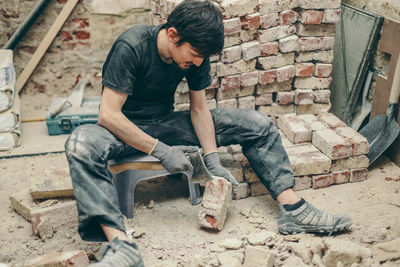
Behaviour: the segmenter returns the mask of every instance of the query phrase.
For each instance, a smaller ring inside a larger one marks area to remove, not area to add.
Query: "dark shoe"
[[[318,209],[313,206],[310,203],[306,202],[298,208],[292,211],[287,211],[282,204],[279,205],[278,226],[279,233],[286,234],[311,233],[321,233],[330,235],[335,232],[347,230],[352,224],[352,221],[350,217],[346,215],[338,216],[340,215],[332,215]]]
[[[141,256],[136,244],[125,241],[120,240],[116,238],[108,243],[102,248],[101,259],[98,263],[92,264],[89,266],[98,267],[145,267]]]

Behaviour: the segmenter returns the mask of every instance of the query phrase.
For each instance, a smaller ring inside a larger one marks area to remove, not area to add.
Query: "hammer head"
[[[196,183],[200,183],[201,186],[205,186],[207,182],[213,179],[211,175],[207,169],[205,165],[201,155],[200,150],[193,152],[189,152],[188,154],[190,161],[193,166],[193,171],[192,182]]]

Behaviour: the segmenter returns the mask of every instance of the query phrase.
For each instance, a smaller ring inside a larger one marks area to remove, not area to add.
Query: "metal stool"
[[[121,212],[128,218],[133,218],[134,214],[134,193],[136,184],[144,180],[153,179],[176,173],[170,173],[163,167],[158,159],[141,152],[139,152],[130,156],[119,159],[111,160],[109,162],[109,168],[114,176],[114,182],[118,195]],[[199,183],[192,183],[192,177],[186,177],[188,182],[191,205],[197,205],[201,203],[202,199],[200,192],[200,187]]]

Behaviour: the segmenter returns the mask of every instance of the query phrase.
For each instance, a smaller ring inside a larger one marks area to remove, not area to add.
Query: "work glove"
[[[230,171],[223,167],[220,160],[219,154],[217,151],[205,155],[204,157],[203,155],[203,159],[208,170],[213,176],[217,176],[225,178],[227,181],[231,182],[234,186],[238,186],[239,184],[235,178],[231,173]]]
[[[195,146],[171,146],[167,145],[160,141],[158,141],[154,148],[150,155],[151,155],[159,159],[164,168],[171,174],[180,173],[184,173],[187,177],[191,177],[193,173],[193,167],[188,157],[184,153],[194,152],[199,150],[199,148]]]

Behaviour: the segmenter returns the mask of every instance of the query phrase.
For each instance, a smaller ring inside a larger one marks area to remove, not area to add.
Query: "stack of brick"
[[[330,93],[329,88],[331,81],[335,27],[340,17],[340,0],[325,1],[319,0],[223,0],[218,2],[224,16],[225,38],[224,48],[220,56],[210,58],[214,82],[207,90],[207,97],[210,108],[244,108],[257,109],[265,114],[276,117],[282,114],[290,113],[305,114],[317,114],[328,111],[330,107]],[[152,23],[157,24],[165,22],[168,15],[180,0],[152,0]],[[180,110],[187,109],[189,100],[187,83],[183,82],[177,91],[176,100],[176,108]]]

